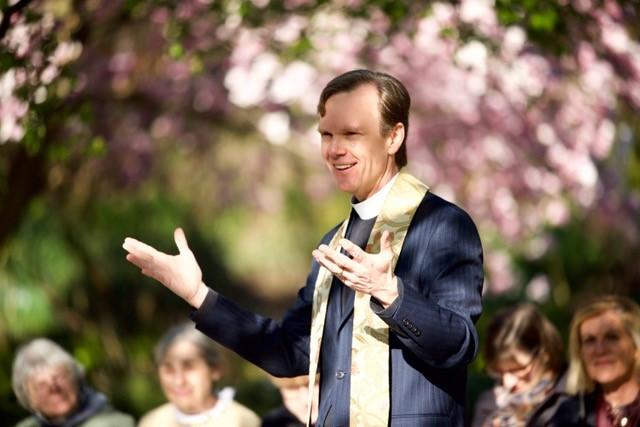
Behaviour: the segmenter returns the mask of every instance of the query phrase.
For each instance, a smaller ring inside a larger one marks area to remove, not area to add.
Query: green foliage
[[[567,23],[578,18],[569,5],[561,5],[558,1],[514,0],[496,0],[496,10],[499,21],[506,26],[515,25],[524,28],[530,39],[543,49],[548,49],[558,54],[566,51],[568,47]]]

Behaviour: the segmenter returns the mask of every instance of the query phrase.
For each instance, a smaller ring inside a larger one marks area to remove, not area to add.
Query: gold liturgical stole
[[[350,427],[387,427],[390,407],[388,325],[373,312],[369,306],[370,295],[355,291],[351,365]],[[416,209],[428,191],[428,187],[409,174],[400,172],[387,197],[372,229],[366,248],[367,253],[378,253],[380,249],[380,238],[383,231],[387,230],[392,233],[393,266],[394,270],[408,229]],[[311,403],[314,388],[327,309],[327,304],[333,276],[326,268],[320,267],[315,285],[312,313],[312,320],[310,341],[309,390],[309,402]],[[338,242],[346,234],[347,219],[334,235],[329,246],[339,251]],[[306,420],[309,426],[310,411]]]

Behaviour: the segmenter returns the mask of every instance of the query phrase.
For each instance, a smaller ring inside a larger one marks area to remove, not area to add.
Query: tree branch
[[[2,40],[8,31],[10,26],[12,16],[26,8],[33,0],[19,0],[18,2],[12,5],[5,8],[2,12],[2,20],[0,23],[0,41]]]

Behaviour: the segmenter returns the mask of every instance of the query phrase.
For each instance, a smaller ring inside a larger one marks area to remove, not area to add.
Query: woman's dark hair
[[[555,326],[533,304],[525,303],[504,309],[495,314],[491,320],[486,332],[484,352],[487,369],[494,369],[499,362],[514,351],[523,352],[542,361],[544,366],[557,376],[561,373],[565,366],[562,340]]]

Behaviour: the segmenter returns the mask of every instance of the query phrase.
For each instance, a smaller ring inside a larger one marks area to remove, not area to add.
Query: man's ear
[[[389,155],[394,155],[400,148],[404,140],[405,136],[405,128],[402,123],[398,122],[394,126],[389,133],[386,141],[387,145],[387,151]]]

